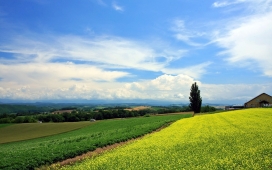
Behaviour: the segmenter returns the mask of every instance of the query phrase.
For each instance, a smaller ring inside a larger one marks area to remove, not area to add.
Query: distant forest
[[[91,119],[100,120],[105,119],[120,118],[124,118],[142,116],[149,116],[153,114],[162,114],[182,112],[187,112],[192,110],[187,106],[153,106],[149,108],[140,110],[126,110],[132,108],[129,106],[113,106],[107,107],[99,105],[92,105],[88,106],[80,105],[58,104],[54,105],[44,105],[40,106],[30,105],[20,105],[4,104],[0,104],[0,123],[24,123],[47,122],[67,122],[90,121]],[[209,106],[205,106],[200,109],[204,112],[211,112],[217,110],[213,107]],[[57,114],[57,111],[65,111],[60,114]],[[52,113],[56,110],[55,114]]]

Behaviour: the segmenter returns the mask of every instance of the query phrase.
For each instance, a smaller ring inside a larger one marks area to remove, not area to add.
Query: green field
[[[96,148],[138,137],[148,133],[170,122],[183,118],[192,116],[190,115],[169,115],[165,116],[155,116],[123,119],[119,119],[99,121],[83,128],[76,130],[51,136],[22,141],[0,144],[0,169],[33,169],[42,165],[49,164],[79,155],[88,151],[94,150]],[[4,127],[4,129],[9,127]],[[11,127],[16,125],[12,125]]]
[[[1,128],[13,125],[14,124],[0,124],[0,128]]]
[[[137,170],[140,169],[161,169],[165,170],[182,169],[216,169],[220,170],[225,169],[259,169],[272,169],[272,109],[248,109],[215,114],[196,116],[192,118],[179,120],[168,127],[156,133],[150,134],[139,140],[134,141],[128,144],[86,160],[73,166],[68,166],[62,168],[64,169],[74,169],[78,170],[93,169],[124,169],[128,170],[133,169]]]
[[[0,129],[0,135],[1,133],[0,140],[0,144],[3,143],[13,142],[18,141],[36,138],[53,135],[70,131],[78,129],[89,125],[93,123],[87,122],[77,122],[71,123],[66,122],[64,123],[33,123],[15,124],[8,126],[10,124],[0,124],[0,127],[3,126],[5,127],[1,128]]]

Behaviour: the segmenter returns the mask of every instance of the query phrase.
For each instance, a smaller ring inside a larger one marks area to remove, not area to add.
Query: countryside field
[[[150,134],[139,140],[133,141],[128,144],[83,161],[72,166],[59,167],[55,165],[56,170],[60,168],[64,170],[75,169],[127,169],[163,169],[167,169],[171,170],[176,169],[256,169],[272,169],[272,135],[271,131],[272,127],[272,109],[246,109],[215,114],[196,116],[192,118],[179,120],[168,127],[156,133]]]
[[[151,132],[160,127],[174,121],[191,116],[191,114],[184,114],[182,115],[152,116],[148,117],[143,117],[124,119],[117,119],[98,121],[94,123],[88,122],[89,125],[76,130],[45,137],[35,136],[31,139],[22,141],[22,137],[18,137],[17,141],[5,143],[0,144],[0,169],[21,169],[19,170],[28,169],[33,169],[45,164],[49,164],[79,155],[88,151],[91,151],[97,148],[138,137]],[[4,133],[18,134],[20,126],[27,126],[27,125],[39,127],[41,124],[36,123],[34,124],[16,124],[4,127],[0,126],[0,130]],[[37,129],[33,128],[29,128],[28,135],[32,130],[38,135]],[[59,130],[57,126],[66,124],[58,123],[60,124],[51,124],[55,126],[55,130]],[[73,124],[73,125],[78,123],[67,123],[66,128]],[[41,134],[45,132],[40,127],[40,132]],[[65,129],[64,125],[61,129]],[[15,131],[11,131],[12,128]]]
[[[42,137],[49,136],[74,130],[82,128],[86,126],[90,125],[90,122],[86,122],[72,123],[65,122],[63,123],[30,123],[18,124],[14,124],[10,127],[9,124],[2,124],[3,127],[5,125],[9,127],[1,128],[0,129],[0,135],[1,133],[0,141],[0,145],[1,143],[5,143],[24,140]]]

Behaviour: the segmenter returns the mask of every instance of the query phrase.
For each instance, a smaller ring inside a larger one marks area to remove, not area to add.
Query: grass
[[[168,127],[157,133],[150,134],[139,140],[134,141],[129,144],[86,160],[73,166],[66,166],[61,169],[65,170],[74,169],[80,170],[87,169],[128,169],[166,169],[218,169],[272,169],[272,135],[271,131],[272,127],[272,109],[247,109],[245,110],[239,110],[215,114],[209,114],[186,119],[179,120]]]
[[[14,124],[9,123],[11,124],[0,124],[0,128],[1,128],[13,125]]]
[[[9,124],[0,124],[0,127],[3,126],[3,128],[0,128],[0,135],[1,133],[0,140],[0,144],[5,143],[18,141],[32,139],[42,137],[49,136],[74,130],[87,126],[93,123],[89,122],[76,122],[72,123],[70,122],[67,122],[63,123],[32,123],[14,124],[11,126],[4,126]]]
[[[138,137],[151,132],[168,123],[183,118],[192,116],[190,115],[168,115],[166,116],[155,116],[123,119],[119,119],[99,121],[95,123],[91,126],[87,126],[83,128],[69,132],[46,137],[23,141],[0,144],[0,169],[33,169],[42,165],[49,164],[79,155],[88,151],[91,151],[97,148]]]

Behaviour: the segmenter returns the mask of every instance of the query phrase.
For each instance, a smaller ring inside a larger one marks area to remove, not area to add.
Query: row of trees
[[[9,114],[13,113],[17,113],[17,115],[34,115],[38,113],[44,112],[48,112],[52,110],[51,109],[50,107],[44,107],[46,106],[39,107],[31,105],[27,105],[11,104],[0,104],[0,114],[5,114],[5,113]]]
[[[133,117],[142,116],[150,114],[163,114],[167,113],[184,112],[189,111],[189,107],[183,106],[185,107],[171,107],[167,108],[163,107],[160,109],[155,110],[153,109],[147,109],[135,111],[130,111],[123,109],[110,108],[95,110],[97,111],[91,111],[77,110],[79,111],[74,110],[73,112],[69,113],[66,112],[61,114],[50,114],[52,113],[44,114],[33,115],[23,116],[18,116],[15,114],[0,114],[0,123],[30,123],[39,121],[46,122],[69,122],[88,121],[91,119],[101,120],[103,119],[122,118]]]
[[[18,116],[15,114],[0,114],[0,123],[32,123],[40,121],[45,122],[68,122],[89,121],[90,119],[103,120],[101,119],[123,118],[142,116],[152,114],[164,114],[169,113],[184,112],[191,111],[189,107],[185,106],[183,107],[173,107],[167,108],[163,107],[159,109],[155,110],[151,109],[148,109],[136,111],[130,111],[123,109],[101,109],[94,112],[79,110],[81,111],[75,111],[75,110],[71,113],[53,114],[48,113],[46,114],[31,115],[23,116]],[[202,107],[201,108],[201,112],[212,112],[216,110],[214,107],[208,106],[204,106]]]

